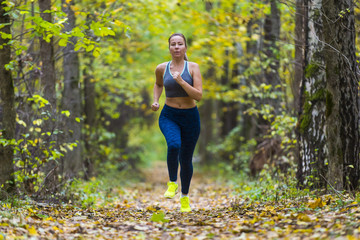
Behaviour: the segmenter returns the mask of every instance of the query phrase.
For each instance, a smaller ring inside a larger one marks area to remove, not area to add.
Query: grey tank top
[[[164,73],[163,80],[163,85],[164,83],[166,97],[187,97],[188,95],[184,89],[174,80],[170,70],[170,66],[171,62],[172,61],[168,62]],[[188,67],[188,61],[185,61],[184,66],[184,68],[181,74],[182,79],[192,86],[193,86],[193,80]]]

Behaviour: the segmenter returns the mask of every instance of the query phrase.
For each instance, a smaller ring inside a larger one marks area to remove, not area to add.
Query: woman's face
[[[173,58],[184,58],[184,56],[186,52],[187,48],[186,48],[184,39],[180,36],[173,36],[170,40],[170,47],[169,45],[170,54],[171,54]]]

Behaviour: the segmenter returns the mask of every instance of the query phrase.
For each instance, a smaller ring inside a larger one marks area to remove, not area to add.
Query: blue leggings
[[[186,109],[178,109],[165,105],[160,115],[159,124],[161,130],[166,140],[168,149],[167,152],[167,162],[170,181],[177,181],[178,166],[180,161],[180,166],[181,190],[183,194],[188,194],[193,171],[192,159],[194,151],[200,132],[200,119],[197,107]]]

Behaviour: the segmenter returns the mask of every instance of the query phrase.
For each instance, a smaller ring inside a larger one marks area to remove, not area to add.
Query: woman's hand
[[[153,111],[157,111],[158,110],[160,106],[158,102],[154,102],[151,106],[151,107]]]
[[[173,73],[172,76],[173,74],[173,79],[179,84],[181,84],[184,80],[182,78],[180,73],[176,71],[176,72]]]

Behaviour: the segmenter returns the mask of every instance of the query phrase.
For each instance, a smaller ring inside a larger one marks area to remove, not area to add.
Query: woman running
[[[169,45],[169,49],[172,59],[171,61],[159,64],[155,69],[156,81],[154,87],[154,102],[151,107],[153,111],[159,110],[159,99],[165,86],[166,101],[159,118],[159,125],[167,143],[167,163],[170,182],[167,183],[168,188],[164,195],[167,198],[173,198],[178,190],[177,177],[179,162],[180,164],[181,194],[180,200],[181,206],[181,212],[191,212],[189,197],[189,189],[193,171],[192,159],[194,150],[200,133],[200,119],[198,110],[196,105],[196,101],[200,101],[202,97],[202,78],[198,64],[193,62],[189,62],[186,55],[187,47],[186,39],[184,35],[180,33],[174,33],[168,38]]]

